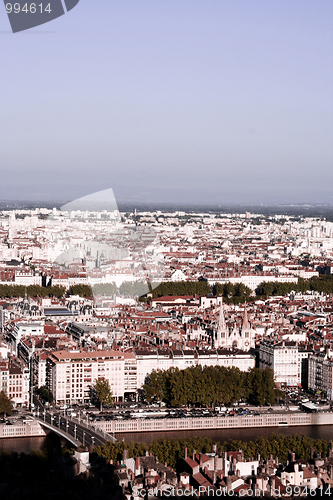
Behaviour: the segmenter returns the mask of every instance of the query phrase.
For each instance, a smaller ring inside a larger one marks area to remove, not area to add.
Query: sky
[[[0,200],[70,200],[112,187],[117,201],[196,203],[237,204],[333,203],[333,2],[329,0],[143,0],[81,0],[73,10],[51,22],[24,32],[12,34],[4,6],[0,3],[0,62],[1,66],[0,123]]]

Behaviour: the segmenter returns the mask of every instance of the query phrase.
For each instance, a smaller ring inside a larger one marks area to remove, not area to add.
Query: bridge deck
[[[83,422],[76,419],[70,418],[59,413],[54,414],[46,411],[41,414],[34,415],[33,418],[43,427],[51,430],[61,437],[65,439],[75,446],[91,446],[92,448],[96,445],[104,444],[110,441],[116,442],[115,438],[103,430]]]

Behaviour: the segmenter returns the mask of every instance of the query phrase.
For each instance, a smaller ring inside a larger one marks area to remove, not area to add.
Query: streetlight
[[[58,421],[59,423],[58,424],[60,429],[61,421],[61,416],[59,413],[59,417]]]
[[[66,432],[68,433],[69,422],[67,418],[66,423]]]
[[[92,452],[94,448],[94,444],[95,438],[94,436],[91,436],[92,445],[91,446],[91,452]]]
[[[43,413],[44,415],[44,423],[45,421],[46,415],[46,411],[45,408]]]
[[[77,427],[75,423],[74,428],[74,437],[76,440],[76,435]]]
[[[83,446],[85,446],[85,431],[83,431]]]

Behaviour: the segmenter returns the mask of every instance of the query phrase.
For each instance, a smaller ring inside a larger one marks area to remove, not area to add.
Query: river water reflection
[[[322,426],[304,426],[268,428],[257,427],[259,428],[209,430],[181,431],[158,432],[142,433],[132,433],[116,434],[115,437],[119,440],[123,439],[128,442],[133,441],[137,442],[140,441],[148,444],[153,440],[163,438],[167,439],[176,438],[193,438],[197,436],[204,437],[210,437],[213,441],[220,442],[226,441],[230,439],[246,441],[254,440],[260,436],[270,436],[273,434],[287,436],[295,434],[303,434],[314,439],[320,439],[333,440],[333,425],[324,425]]]
[[[260,436],[270,436],[273,434],[287,436],[295,434],[303,434],[314,439],[320,439],[333,440],[333,425],[325,425],[323,426],[285,427],[271,428],[259,428],[208,430],[182,431],[159,432],[143,433],[130,433],[116,434],[115,437],[119,440],[142,442],[148,444],[155,439],[165,438],[166,439],[178,438],[210,437],[213,441],[220,442],[226,441],[230,439],[246,441],[253,440]],[[63,446],[72,447],[72,445],[51,432],[45,436],[34,437],[16,438],[0,439],[0,453],[3,451],[14,451],[18,453],[28,453],[32,450],[40,450]]]
[[[29,454],[32,450],[43,450],[47,449],[49,450],[63,446],[70,448],[73,446],[70,443],[63,439],[60,439],[55,433],[51,432],[45,436],[31,437],[24,437],[12,438],[0,439],[0,454],[4,451],[9,452],[13,452]]]

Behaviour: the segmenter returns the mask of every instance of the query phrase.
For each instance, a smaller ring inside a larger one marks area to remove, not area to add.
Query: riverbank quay
[[[147,432],[160,432],[188,430],[207,430],[256,428],[260,427],[267,428],[277,428],[285,426],[306,426],[333,425],[333,412],[312,413],[273,413],[254,415],[219,416],[195,418],[196,417],[170,418],[140,419],[97,421],[93,424],[108,434],[120,433]]]
[[[182,431],[196,431],[232,429],[271,428],[333,425],[333,412],[312,413],[303,413],[299,412],[283,413],[268,413],[257,415],[238,415],[231,417],[217,416],[196,418],[192,417],[180,418],[170,418],[138,419],[97,421],[90,427],[103,431],[108,434],[126,433]],[[0,438],[26,437],[39,436],[45,436],[46,432],[36,420],[27,423],[21,422],[16,422],[10,425],[4,424],[0,424]]]
[[[12,438],[35,437],[46,436],[46,433],[40,424],[33,420],[30,422],[16,422],[9,425],[4,423],[0,423],[0,439]]]

